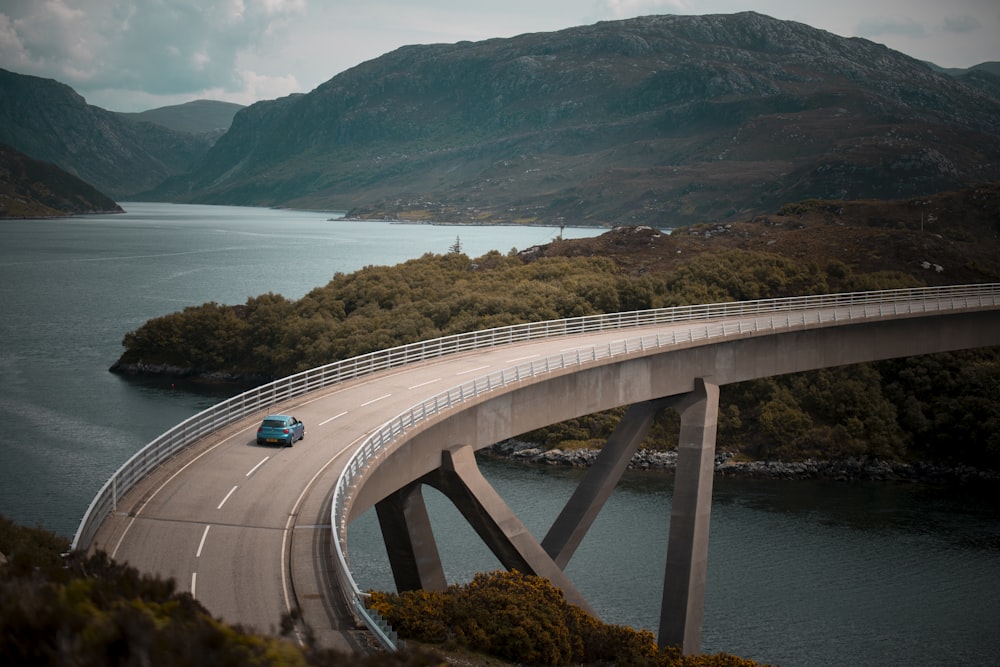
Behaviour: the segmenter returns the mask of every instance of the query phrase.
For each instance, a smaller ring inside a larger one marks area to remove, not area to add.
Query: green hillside
[[[76,214],[103,212],[123,212],[118,204],[98,191],[91,185],[51,164],[32,159],[8,146],[0,144],[0,218],[20,218],[57,217]]]

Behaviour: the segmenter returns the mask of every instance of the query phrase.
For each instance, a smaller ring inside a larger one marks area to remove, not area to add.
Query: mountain
[[[48,163],[37,161],[8,146],[0,144],[0,218],[19,218],[54,217],[75,214],[106,212],[122,212],[121,207],[89,184]]]
[[[1000,62],[996,61],[989,61],[967,68],[943,68],[929,62],[925,61],[927,65],[936,71],[949,74],[953,76],[960,76],[975,71],[986,72],[1000,77]]]
[[[245,106],[233,103],[210,100],[196,100],[182,104],[163,107],[136,113],[118,112],[120,116],[136,121],[153,123],[175,131],[193,134],[209,134],[216,138],[225,132],[230,126],[234,115]]]
[[[307,94],[257,103],[237,113],[229,130],[190,173],[167,180],[154,196],[176,201],[351,210],[350,216],[477,222],[680,225],[694,222],[739,219],[804,199],[898,198],[1000,179],[1000,101],[994,88],[969,85],[907,56],[866,40],[841,37],[801,24],[747,12],[733,15],[651,16],[504,39],[404,47],[345,71]],[[1000,82],[986,70],[975,75]]]
[[[932,70],[952,76],[967,86],[995,99],[1000,99],[1000,62],[990,61],[968,68],[941,68],[930,63],[926,63]]]
[[[71,88],[54,80],[18,74],[0,68],[0,141],[38,160],[49,162],[86,181],[110,196],[121,199],[156,186],[169,176],[183,172],[206,153],[212,142],[208,137],[174,131],[152,123],[129,120],[113,112],[89,105]]]

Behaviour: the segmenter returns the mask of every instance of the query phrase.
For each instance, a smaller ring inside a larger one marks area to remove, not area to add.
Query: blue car
[[[304,424],[293,416],[283,415],[268,415],[263,420],[256,433],[256,441],[258,445],[267,443],[274,444],[280,443],[290,447],[295,441],[304,439]]]

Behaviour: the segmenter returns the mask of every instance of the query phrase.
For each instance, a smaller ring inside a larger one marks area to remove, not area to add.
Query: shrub
[[[379,612],[403,637],[423,642],[451,645],[518,663],[535,665],[612,664],[623,666],[690,667],[701,666],[752,667],[755,662],[724,654],[713,656],[682,656],[676,648],[659,650],[652,632],[635,630],[626,626],[605,624],[565,601],[561,592],[546,579],[513,571],[477,574],[469,584],[451,586],[444,592],[408,591],[399,594],[374,591],[370,593],[370,606]]]

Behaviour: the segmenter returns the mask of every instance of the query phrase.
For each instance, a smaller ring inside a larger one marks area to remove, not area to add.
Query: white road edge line
[[[437,382],[441,380],[441,378],[437,378],[408,387],[408,390],[412,390]]]
[[[361,407],[364,407],[385,399],[390,397],[393,395],[391,394],[386,394],[377,398],[373,399],[361,404]]]
[[[344,411],[323,421],[318,424],[318,426],[322,426],[347,414],[349,412]]]
[[[478,367],[458,372],[455,373],[455,375],[462,375],[474,372],[485,369],[491,367],[488,365],[484,365]]]
[[[231,440],[237,437],[241,434],[256,428],[256,426],[252,425],[224,439],[196,456],[173,474],[158,487],[140,504],[132,515],[129,521],[118,540],[113,551],[110,555],[113,560],[116,557],[117,553],[127,534],[146,505],[165,487],[178,476],[202,457]]]
[[[301,505],[305,497],[312,487],[316,480],[334,461],[353,449],[354,445],[369,434],[365,434],[357,438],[330,459],[321,467],[317,471],[304,488],[295,502],[291,511],[288,516],[282,538],[281,550],[282,556],[281,578],[282,582],[282,589],[286,608],[289,613],[293,612],[289,590],[289,584],[288,577],[290,573],[291,561],[288,551],[288,537],[293,523],[298,514]],[[305,646],[305,639],[296,631],[296,636],[300,645]]]
[[[226,495],[216,508],[220,510],[234,492],[238,489],[238,485],[232,488]]]
[[[269,460],[270,456],[265,456],[262,460],[246,473],[245,477],[249,477],[259,468],[267,461]]]
[[[201,538],[196,554],[196,558],[200,558],[203,548],[205,544],[206,540],[211,524],[205,526],[205,529]]]

